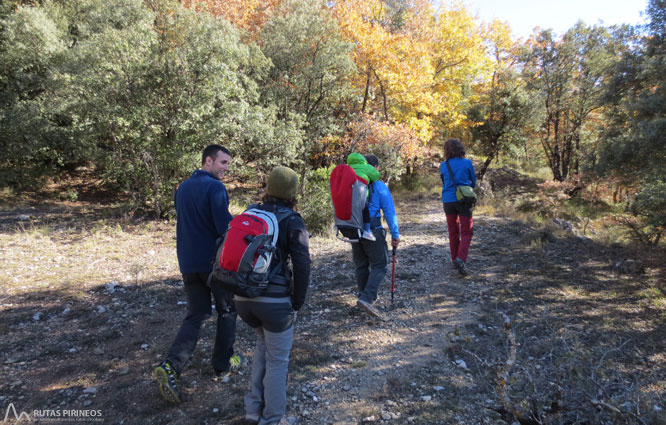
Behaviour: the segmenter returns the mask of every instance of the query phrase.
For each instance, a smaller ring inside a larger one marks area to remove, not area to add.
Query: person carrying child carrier
[[[377,298],[379,287],[386,273],[388,262],[388,252],[386,240],[386,230],[382,227],[381,218],[382,210],[391,234],[391,246],[397,248],[400,238],[398,222],[392,197],[387,185],[382,180],[378,180],[373,184],[374,188],[368,202],[369,215],[371,219],[371,227],[376,240],[366,240],[362,239],[357,243],[352,243],[352,253],[355,266],[355,273],[358,289],[358,295],[357,306],[370,315],[375,317],[382,318],[380,313],[373,304]],[[366,162],[378,172],[379,159],[373,154],[365,156]]]
[[[367,181],[368,183],[368,199],[370,196],[371,188],[373,183],[380,179],[380,174],[378,170],[367,162],[366,158],[359,153],[354,152],[348,155],[347,160],[347,164],[353,169],[357,176]],[[368,207],[368,202],[366,202],[363,212],[363,228],[362,239],[366,239],[374,241],[375,237],[371,229],[371,219]]]
[[[261,425],[278,424],[295,424],[295,418],[286,418],[287,394],[287,378],[290,353],[292,345],[296,312],[304,305],[310,274],[309,236],[302,217],[294,210],[299,182],[297,174],[290,168],[280,166],[273,169],[268,176],[263,203],[253,207],[261,210],[273,212],[276,217],[282,217],[278,222],[277,254],[272,259],[271,266],[281,265],[277,272],[275,284],[269,284],[259,296],[251,298],[238,295],[233,296],[238,314],[256,333],[256,342],[252,367],[250,392],[244,397],[244,401],[247,421]]]

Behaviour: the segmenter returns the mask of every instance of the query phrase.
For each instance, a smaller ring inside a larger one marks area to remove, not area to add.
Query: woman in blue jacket
[[[448,228],[451,259],[454,265],[461,275],[467,276],[466,263],[473,233],[473,221],[472,217],[473,203],[461,203],[457,201],[455,181],[458,186],[468,185],[474,188],[476,184],[475,171],[471,160],[465,158],[466,152],[460,139],[453,138],[445,141],[444,148],[445,161],[440,164],[440,176],[443,184],[442,191],[442,200]],[[447,162],[451,169],[454,179],[451,178]]]

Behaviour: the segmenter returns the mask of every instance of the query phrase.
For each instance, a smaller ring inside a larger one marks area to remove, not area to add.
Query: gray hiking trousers
[[[250,391],[244,398],[246,418],[252,420],[257,420],[259,425],[270,425],[277,424],[286,413],[287,401],[287,382],[289,361],[293,340],[295,313],[288,298],[272,299],[265,297],[251,299],[235,296],[235,303],[239,316],[252,328],[256,335],[256,342],[253,359],[251,375],[251,386]]]

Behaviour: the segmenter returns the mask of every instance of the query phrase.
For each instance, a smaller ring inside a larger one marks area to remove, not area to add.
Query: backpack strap
[[[448,160],[444,162],[446,163],[450,176],[450,177],[454,185],[454,187],[458,187],[458,186],[453,175],[453,173]]]

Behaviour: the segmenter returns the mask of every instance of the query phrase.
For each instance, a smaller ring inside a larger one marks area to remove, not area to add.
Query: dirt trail
[[[390,423],[429,423],[464,422],[464,417],[433,412],[432,416],[422,414],[448,402],[451,387],[475,387],[466,362],[451,352],[451,343],[463,339],[461,330],[476,326],[480,313],[479,296],[484,290],[483,282],[496,280],[496,258],[480,253],[478,238],[492,244],[496,219],[480,216],[475,217],[476,236],[470,251],[470,270],[484,270],[462,279],[450,263],[444,215],[437,198],[398,203],[401,233],[401,244],[397,254],[395,303],[390,302],[390,268],[380,290],[376,305],[388,320],[384,322],[372,319],[355,307],[353,264],[349,247],[341,242],[317,239],[313,241],[316,263],[309,309],[301,317],[294,356],[297,365],[303,361],[298,356],[308,351],[324,352],[331,358],[313,369],[318,374],[291,379],[292,407],[310,424],[352,425],[364,420]],[[326,335],[324,347],[310,346],[304,340],[313,335]]]
[[[407,420],[400,408],[400,396],[395,390],[411,389],[413,398],[434,401],[441,396],[453,366],[446,352],[455,329],[470,323],[478,306],[466,302],[455,295],[465,291],[470,282],[463,281],[445,260],[448,246],[443,233],[444,215],[436,203],[405,206],[398,211],[401,221],[401,244],[397,254],[395,302],[391,305],[390,296],[391,272],[390,268],[381,288],[376,305],[388,320],[382,321],[370,318],[355,306],[353,265],[350,247],[342,242],[318,239],[312,243],[317,262],[311,290],[310,307],[301,315],[294,357],[297,364],[302,363],[298,356],[305,352],[326,353],[331,359],[313,369],[318,373],[308,379],[292,379],[293,406],[306,418],[305,423],[357,424],[361,419]],[[326,335],[324,347],[309,345],[306,340],[313,335]],[[439,376],[431,375],[427,386],[423,382],[423,371],[436,366]],[[327,260],[321,245],[329,245],[332,252],[341,251],[334,260]]]

